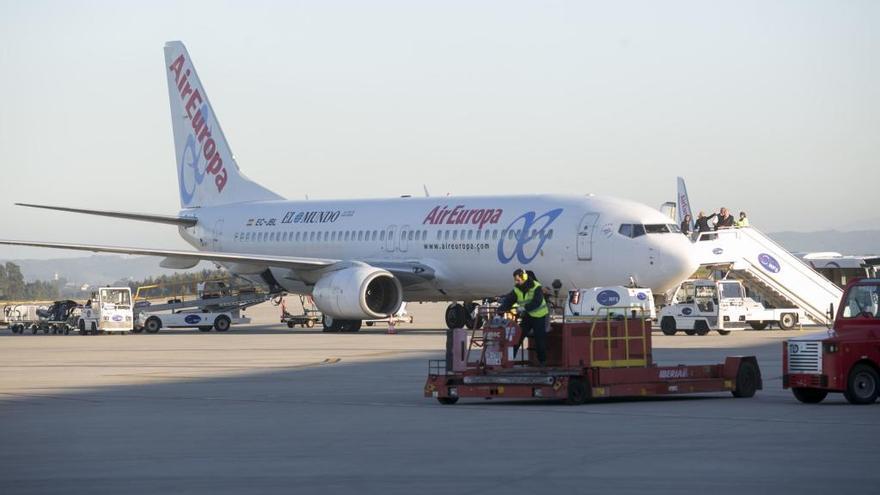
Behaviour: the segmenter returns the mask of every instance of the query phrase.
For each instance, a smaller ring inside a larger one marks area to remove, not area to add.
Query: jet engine
[[[336,319],[356,320],[384,318],[398,311],[402,303],[403,292],[400,282],[388,271],[364,264],[358,264],[327,273],[315,283],[312,294],[315,304],[322,312]]]

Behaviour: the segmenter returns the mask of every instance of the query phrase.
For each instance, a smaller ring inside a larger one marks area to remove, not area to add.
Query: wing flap
[[[190,262],[209,261],[221,263],[234,263],[251,266],[274,267],[298,270],[315,270],[335,264],[341,260],[315,258],[262,255],[205,251],[162,250],[157,249],[62,243],[9,240],[0,240],[0,244],[7,245],[27,246],[106,253],[152,256],[156,256],[174,259],[174,263],[183,263],[185,259]]]

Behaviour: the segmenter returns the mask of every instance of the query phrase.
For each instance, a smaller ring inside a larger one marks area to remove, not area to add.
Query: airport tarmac
[[[727,393],[651,399],[598,401],[580,407],[548,402],[464,400],[450,407],[422,397],[428,359],[441,357],[444,341],[441,305],[409,305],[417,322],[399,326],[397,335],[386,335],[384,327],[365,328],[359,334],[324,334],[317,330],[289,329],[277,322],[278,308],[267,304],[250,310],[254,323],[223,334],[183,330],[147,334],[91,336],[16,335],[0,328],[0,493],[384,493],[588,493],[868,493],[879,485],[880,406],[850,406],[837,394],[818,405],[801,405],[781,385],[781,341],[797,332],[751,331],[722,336],[667,336],[654,332],[655,358],[660,364],[719,362],[728,354],[757,354],[765,386],[753,399],[734,399]]]

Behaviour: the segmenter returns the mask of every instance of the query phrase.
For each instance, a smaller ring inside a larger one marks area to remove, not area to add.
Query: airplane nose
[[[672,289],[693,274],[699,266],[693,244],[684,236],[676,236],[679,238],[667,238],[660,249],[661,253],[656,288],[664,292]]]

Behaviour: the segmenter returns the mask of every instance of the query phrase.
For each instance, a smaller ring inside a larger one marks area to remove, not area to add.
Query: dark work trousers
[[[547,316],[535,318],[525,314],[522,319],[521,323],[521,327],[523,334],[523,338],[528,336],[534,340],[535,348],[538,360],[542,365],[546,363],[546,338]]]

